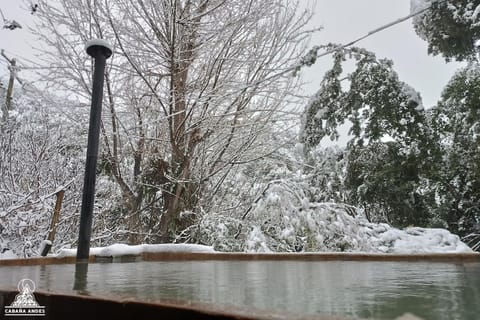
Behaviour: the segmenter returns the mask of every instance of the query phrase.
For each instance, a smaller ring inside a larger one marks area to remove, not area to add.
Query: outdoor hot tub
[[[32,279],[36,286],[35,295],[40,305],[46,305],[46,319],[61,319],[68,315],[68,319],[116,318],[131,319],[155,318],[162,319],[178,318],[207,319],[303,318],[338,319],[360,318],[373,319],[394,319],[408,312],[423,319],[448,320],[462,319],[477,320],[480,313],[480,254],[383,255],[377,254],[251,254],[203,253],[143,253],[117,257],[91,257],[89,265],[76,266],[72,257],[16,260],[0,260],[0,304],[1,308],[10,304],[18,292],[17,285],[20,279]]]

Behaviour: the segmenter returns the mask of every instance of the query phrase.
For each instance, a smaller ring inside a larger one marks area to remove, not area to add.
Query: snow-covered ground
[[[469,253],[473,252],[467,245],[460,241],[459,237],[443,229],[438,229],[418,228],[414,227],[403,230],[396,229],[384,224],[369,224],[364,227],[365,234],[369,234],[368,242],[372,245],[372,250],[366,252],[382,253],[421,254],[428,253]],[[95,247],[90,249],[90,254],[103,257],[115,257],[125,255],[138,255],[144,252],[184,252],[209,253],[216,252],[213,247],[195,244],[144,244],[138,245],[115,244],[105,247]],[[61,249],[55,256],[59,257],[76,256],[76,249]],[[10,251],[6,251],[0,254],[0,259],[13,259],[18,258]],[[265,243],[261,244],[259,252],[272,252],[268,248]]]
[[[373,233],[371,241],[378,244],[377,252],[405,254],[434,253],[469,253],[474,251],[460,240],[458,236],[451,233],[447,230],[443,229],[434,229],[413,227],[402,230],[396,229],[384,224],[380,224],[375,226],[371,226]]]
[[[8,250],[7,249],[4,253],[0,252],[0,259],[16,259],[18,258],[15,254],[14,255],[12,251]]]

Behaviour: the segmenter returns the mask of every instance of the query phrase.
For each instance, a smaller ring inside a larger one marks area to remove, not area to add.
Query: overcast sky
[[[442,90],[453,74],[461,65],[457,63],[446,64],[443,58],[430,56],[427,53],[427,44],[415,34],[411,19],[372,36],[356,44],[376,53],[379,58],[388,58],[394,61],[394,68],[398,73],[401,80],[409,84],[421,93],[425,107],[432,107],[438,100]],[[347,43],[379,27],[410,14],[410,0],[316,0],[314,25],[323,25],[324,29],[312,39],[312,44],[324,44],[330,42]],[[318,85],[323,71],[329,64],[329,59],[320,58],[306,77],[311,83],[307,90],[314,90]]]
[[[441,57],[427,56],[427,44],[416,35],[409,20],[364,40],[357,44],[377,53],[377,57],[386,57],[394,60],[394,66],[403,81],[408,83],[421,93],[426,107],[434,105],[439,97],[443,88],[459,65],[454,63],[446,64]],[[315,17],[310,26],[324,26],[323,30],[312,38],[312,45],[331,42],[340,43],[345,43],[365,34],[372,30],[409,14],[410,0],[315,0]],[[0,49],[4,49],[11,55],[33,59],[32,51],[29,46],[37,45],[28,33],[27,28],[13,31],[0,28]],[[7,19],[14,19],[25,25],[33,18],[25,7],[29,1],[11,0],[0,0],[0,7]],[[307,93],[315,93],[324,71],[330,64],[329,58],[320,58],[314,67],[306,71],[305,79],[311,83],[306,88]],[[0,64],[0,72],[5,78],[5,64],[3,60]]]

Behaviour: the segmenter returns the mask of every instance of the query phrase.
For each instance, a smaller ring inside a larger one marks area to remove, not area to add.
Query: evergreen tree
[[[476,59],[477,51],[478,53],[477,43],[480,38],[480,0],[466,0],[462,1],[454,0],[439,1],[429,0],[412,0],[411,10],[415,12],[424,7],[431,5],[431,8],[420,15],[414,18],[414,27],[417,33],[420,37],[428,42],[428,49],[429,53],[435,55],[442,54],[448,62],[452,58],[460,61]]]
[[[327,73],[321,84],[320,89],[306,108],[301,138],[305,145],[307,158],[312,157],[312,151],[326,135],[335,140],[338,136],[337,128],[348,121],[352,124],[350,131],[351,139],[348,144],[346,152],[344,186],[345,200],[351,204],[363,207],[371,220],[386,221],[399,226],[414,225],[426,225],[429,217],[427,195],[423,194],[421,186],[422,181],[421,170],[425,159],[431,156],[427,147],[430,143],[430,130],[426,124],[425,114],[419,94],[404,82],[400,81],[391,61],[386,59],[379,59],[372,53],[360,48],[340,49],[335,53],[333,67]],[[343,65],[350,58],[356,63],[353,72],[345,74]],[[386,139],[394,142],[385,143]]]
[[[360,48],[340,49],[335,53],[333,67],[326,74],[321,83],[320,88],[308,105],[305,112],[301,137],[307,152],[319,144],[324,137],[328,136],[333,140],[338,138],[338,127],[349,120],[352,124],[349,134],[353,137],[349,145],[363,146],[370,141],[378,141],[387,136],[408,145],[424,136],[427,130],[424,126],[425,119],[420,95],[407,84],[399,80],[397,73],[393,69],[393,61],[386,59],[377,59],[374,53]],[[356,63],[355,70],[348,74],[344,74],[343,63],[350,58]]]
[[[429,204],[432,199],[431,194],[424,191],[422,173],[422,157],[415,153],[404,149],[398,142],[375,142],[363,147],[353,147],[348,154],[345,182],[345,186],[349,193],[349,198],[352,203],[364,208],[366,217],[371,221],[380,222],[387,222],[395,226],[404,227],[411,225],[420,226],[428,226],[431,216]]]
[[[437,185],[438,215],[448,226],[450,230],[463,236],[473,233],[478,232],[480,220],[480,92],[480,66],[475,63],[458,71],[446,87],[436,108],[432,110],[433,125],[440,138],[439,145],[444,160],[436,168],[436,173],[432,178]]]

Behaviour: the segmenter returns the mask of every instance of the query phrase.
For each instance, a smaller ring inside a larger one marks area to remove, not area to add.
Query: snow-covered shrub
[[[325,148],[318,146],[308,152],[307,157],[307,163],[303,171],[307,174],[308,186],[306,192],[309,199],[314,202],[345,202],[346,197],[344,185],[346,163],[346,151],[338,147],[331,147]]]
[[[48,229],[50,216],[46,214],[53,208],[53,204],[49,200],[42,201],[36,199],[33,201],[29,201],[17,207],[9,207],[6,211],[0,212],[0,249],[10,251],[18,257],[27,257],[39,254],[40,243],[45,239],[41,236],[46,236]]]
[[[217,251],[238,252],[379,252],[387,253],[406,252],[470,252],[469,248],[456,236],[443,229],[408,228],[402,231],[383,223],[370,223],[366,218],[363,210],[340,202],[322,202],[318,195],[331,196],[335,194],[328,189],[328,184],[312,183],[316,178],[329,182],[329,168],[334,166],[339,152],[312,149],[310,157],[315,160],[310,164],[304,162],[304,154],[301,147],[292,142],[267,158],[238,167],[235,173],[226,178],[216,194],[210,198],[215,210],[206,209],[197,214],[197,223],[182,232],[177,238],[177,242],[189,242],[213,246]],[[340,164],[337,172],[331,173],[337,177],[340,185],[343,173]],[[315,162],[328,168],[311,168]],[[208,206],[208,202],[203,203]]]
[[[284,174],[289,179],[276,179],[263,184],[258,190],[257,198],[251,200],[251,205],[248,209],[237,212],[229,212],[230,216],[211,212],[203,212],[197,223],[183,232],[178,238],[177,242],[190,242],[210,245],[219,251],[274,252],[291,252],[340,251],[371,251],[365,233],[361,227],[361,223],[368,223],[353,207],[344,204],[310,202],[305,192],[309,188],[304,175],[300,170],[294,173]]]
[[[66,190],[59,221],[57,225],[54,249],[73,243],[76,236],[76,214],[79,204],[83,165],[80,156],[83,150],[78,140],[81,129],[71,122],[66,115],[59,111],[64,103],[56,100],[54,105],[46,97],[42,97],[27,92],[19,98],[15,97],[15,112],[12,112],[0,136],[0,207],[0,251],[6,250],[19,257],[27,257],[39,254],[41,242],[47,238],[55,204],[55,194],[61,189]]]
[[[271,185],[261,200],[257,202],[249,216],[250,221],[255,221],[259,228],[255,228],[249,233],[255,233],[256,238],[260,238],[259,231],[265,236],[265,245],[259,247],[268,247],[271,251],[284,252],[294,252],[303,251],[307,252],[322,251],[362,251],[370,249],[365,241],[365,235],[361,228],[360,222],[367,222],[364,218],[360,217],[355,209],[347,205],[330,203],[320,203],[310,202],[302,191],[286,181],[282,181]]]
[[[417,253],[451,253],[472,252],[472,250],[455,235],[444,229],[411,227],[403,230],[396,229],[384,224],[366,224],[365,226],[369,231],[370,241],[375,252],[408,254]]]
[[[216,251],[231,252],[239,252],[244,251],[245,245],[244,241],[245,235],[243,231],[245,223],[238,219],[214,213],[208,213],[202,212],[196,223],[181,232],[177,237],[176,242],[185,242],[202,244],[212,246]]]

